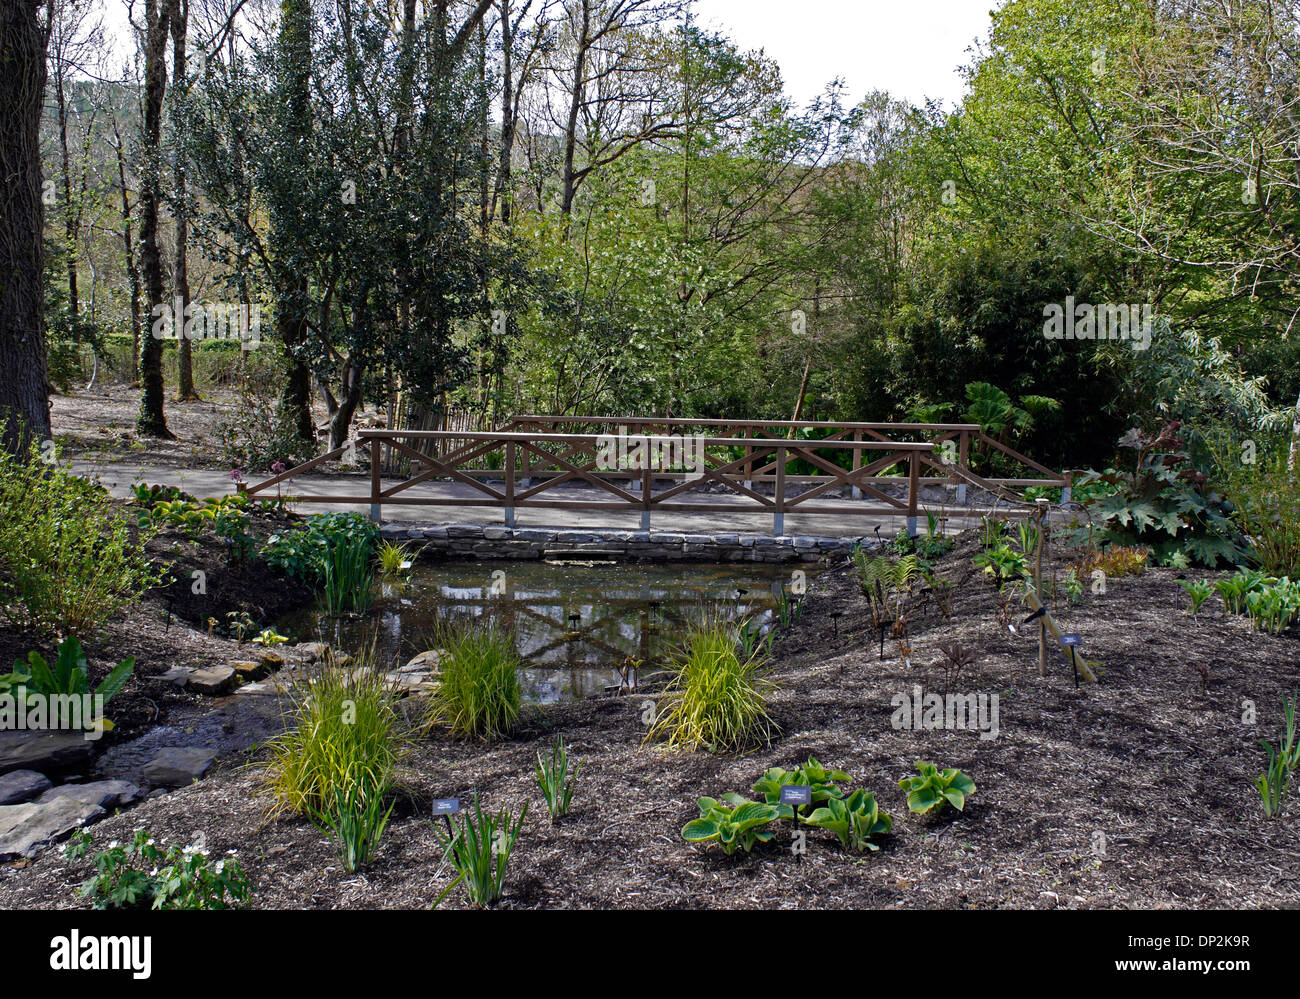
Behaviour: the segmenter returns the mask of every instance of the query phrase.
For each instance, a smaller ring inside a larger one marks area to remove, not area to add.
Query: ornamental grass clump
[[[365,812],[373,799],[385,796],[393,786],[395,771],[407,745],[406,728],[384,676],[371,666],[374,650],[364,655],[361,667],[342,669],[326,666],[308,680],[304,691],[295,695],[291,721],[285,732],[269,742],[271,762],[267,770],[265,786],[272,796],[271,814],[291,812],[318,819],[335,813],[341,801]]]
[[[445,632],[437,642],[444,653],[437,687],[431,698],[425,722],[426,731],[440,724],[449,727],[454,734],[466,737],[489,740],[503,736],[511,730],[519,714],[522,694],[518,671],[522,666],[522,660],[515,647],[513,637],[495,626],[474,625]]]
[[[767,697],[777,686],[766,676],[769,663],[763,648],[745,650],[734,625],[718,619],[699,624],[689,631],[679,646],[669,654],[666,665],[672,675],[646,740],[661,739],[674,748],[692,751],[701,748],[720,753],[740,751],[761,742],[768,742],[778,729],[767,710]]]

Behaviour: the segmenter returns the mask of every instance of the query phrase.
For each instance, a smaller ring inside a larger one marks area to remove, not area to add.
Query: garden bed
[[[174,842],[202,835],[213,854],[236,849],[253,887],[252,906],[279,908],[420,907],[430,905],[450,881],[430,817],[431,799],[479,792],[485,807],[531,805],[510,865],[502,907],[537,908],[588,907],[1288,907],[1300,904],[1300,834],[1293,800],[1281,819],[1265,819],[1252,781],[1264,767],[1259,738],[1277,739],[1282,695],[1300,682],[1297,638],[1253,633],[1243,618],[1216,616],[1208,603],[1194,624],[1174,569],[1149,569],[1055,612],[1065,628],[1083,635],[1085,655],[1101,664],[1099,684],[1076,687],[1066,660],[1054,653],[1049,677],[1038,678],[1036,629],[1013,635],[999,621],[993,585],[970,565],[979,542],[971,533],[936,566],[959,584],[950,619],[933,610],[912,621],[913,667],[905,666],[891,640],[881,661],[865,601],[848,565],[819,576],[794,627],[777,642],[773,676],[782,684],[771,705],[783,733],[770,747],[737,757],[674,753],[642,744],[644,696],[610,697],[526,710],[512,738],[491,745],[436,738],[416,743],[401,772],[404,788],[375,861],[358,875],[343,874],[334,846],[304,818],[265,819],[257,769],[228,757],[203,781],[102,822],[92,830],[100,846],[141,826]],[[895,819],[879,853],[858,855],[812,829],[805,857],[792,856],[788,823],[771,843],[733,857],[682,842],[680,828],[696,815],[696,797],[742,791],[769,766],[793,766],[810,755],[849,772]],[[906,731],[891,726],[895,694],[942,689],[938,644],[956,638],[980,653],[953,689],[1000,695],[999,736],[985,741],[974,731]],[[90,872],[89,860],[69,862],[53,849],[34,861],[0,869],[0,906],[74,906],[73,888]],[[926,821],[908,815],[897,782],[918,758],[963,769],[979,786],[964,812]],[[582,764],[571,816],[551,825],[532,774],[535,757],[558,734]],[[161,655],[179,635],[161,632],[161,608],[154,597],[139,613],[141,651]],[[1256,724],[1242,723],[1249,702],[1258,707]],[[1208,688],[1195,666],[1211,664]],[[197,650],[207,637],[187,630]],[[443,905],[466,904],[456,891]]]

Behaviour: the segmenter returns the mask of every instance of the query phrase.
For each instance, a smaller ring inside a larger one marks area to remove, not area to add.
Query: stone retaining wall
[[[674,532],[522,528],[469,524],[425,525],[388,523],[381,526],[382,537],[393,541],[410,543],[426,557],[493,559],[539,559],[543,558],[616,559],[621,561],[784,562],[816,562],[829,555],[850,553],[858,539],[803,536],[779,537],[752,534],[722,533],[687,534]]]

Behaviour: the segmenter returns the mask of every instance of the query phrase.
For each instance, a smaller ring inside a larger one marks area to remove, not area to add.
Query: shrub
[[[1287,467],[1286,454],[1280,453],[1277,457],[1255,466],[1244,465],[1239,462],[1224,462],[1231,478],[1225,491],[1230,495],[1225,505],[1236,524],[1249,541],[1251,558],[1264,570],[1274,574],[1300,577],[1300,474]]]
[[[94,856],[95,874],[84,882],[77,892],[96,909],[144,907],[161,910],[225,910],[241,905],[250,897],[250,886],[234,853],[213,862],[200,847],[174,845],[165,852],[145,830],[137,830],[130,844],[125,846],[115,841]],[[69,860],[81,859],[88,851],[93,837],[83,830],[64,849]]]
[[[133,534],[125,519],[117,515],[106,491],[57,465],[57,451],[33,441],[26,453],[14,456],[0,448],[0,561],[9,567],[11,580],[0,585],[9,615],[20,625],[28,625],[49,633],[93,633],[120,608],[136,602],[161,579],[143,550],[154,531],[145,527]]]
[[[271,758],[264,785],[272,796],[271,814],[287,811],[318,817],[338,807],[340,799],[362,809],[391,788],[395,769],[405,749],[405,736],[394,698],[383,676],[370,666],[374,651],[369,652],[363,666],[345,671],[323,666],[295,698],[290,727],[269,743]]]
[[[521,689],[518,671],[523,664],[510,635],[492,626],[474,626],[447,632],[438,643],[446,653],[442,663],[438,685],[430,701],[425,729],[440,723],[448,725],[454,733],[471,738],[492,739],[505,735],[512,727],[520,711]]]
[[[365,609],[371,605],[373,576],[371,559],[379,538],[379,528],[361,514],[337,512],[312,516],[293,530],[271,536],[262,549],[262,557],[269,564],[293,578],[317,588],[330,613]]]
[[[493,905],[500,899],[509,862],[528,808],[527,801],[518,816],[514,818],[504,806],[496,816],[482,813],[478,795],[474,793],[474,817],[466,813],[458,817],[458,828],[451,837],[435,829],[445,859],[459,872],[456,879],[443,891],[434,904],[440,904],[457,885],[463,883],[471,902],[478,905]]]
[[[940,772],[933,763],[918,761],[915,765],[920,775],[916,777],[904,777],[899,782],[899,787],[907,792],[907,804],[912,813],[923,814],[935,810],[936,814],[949,804],[960,810],[964,809],[965,799],[976,791],[976,786],[970,778],[957,769],[946,769]]]
[[[681,644],[667,655],[666,667],[672,675],[653,724],[645,739],[664,738],[669,745],[690,751],[704,746],[714,752],[741,751],[758,740],[768,741],[777,729],[767,711],[766,696],[776,685],[766,678],[767,660],[761,649],[744,654],[734,626],[721,620],[702,623],[689,631]]]
[[[545,799],[552,821],[567,815],[575,785],[576,778],[581,768],[580,762],[570,774],[567,749],[562,738],[557,736],[552,748],[549,760],[544,760],[542,754],[538,753],[535,768],[536,779]]]
[[[1094,572],[1100,569],[1108,579],[1122,578],[1128,575],[1139,575],[1145,570],[1149,552],[1145,548],[1113,545],[1099,551],[1089,552],[1073,566],[1080,576],[1089,576]]]

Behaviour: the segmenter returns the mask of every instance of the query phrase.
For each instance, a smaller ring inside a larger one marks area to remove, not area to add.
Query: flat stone
[[[216,666],[208,668],[197,669],[192,672],[187,683],[187,689],[203,694],[214,695],[223,693],[229,689],[233,684],[236,672],[231,666]]]
[[[0,860],[35,856],[43,847],[63,840],[79,827],[104,818],[107,813],[97,805],[69,797],[61,797],[46,803],[34,802],[0,807]]]
[[[142,789],[129,782],[115,778],[82,784],[68,784],[53,788],[45,792],[38,800],[42,803],[48,803],[60,798],[73,798],[79,801],[95,805],[108,811],[135,803],[142,797]]]
[[[51,782],[44,775],[32,770],[17,770],[0,777],[0,806],[22,803],[36,798],[52,786]]]
[[[327,644],[319,642],[298,643],[293,648],[293,654],[298,657],[308,662],[315,662],[327,656],[331,650]]]
[[[46,774],[67,772],[81,769],[89,762],[94,742],[85,738],[84,733],[54,730],[10,730],[0,732],[0,775],[19,770],[33,770]]]
[[[256,653],[256,659],[269,669],[278,669],[283,667],[286,662],[284,655],[272,649],[267,648]]]
[[[445,654],[442,650],[427,650],[416,655],[407,663],[395,672],[402,673],[436,672],[441,669],[442,660]]]
[[[263,663],[247,660],[231,660],[228,665],[241,679],[250,680],[260,679],[270,671],[269,667]]]
[[[174,666],[162,675],[161,679],[182,687],[186,685],[193,671],[190,667],[180,666]]]
[[[144,777],[154,785],[169,787],[181,787],[198,780],[207,772],[216,756],[216,751],[198,747],[168,747],[159,751],[143,770]]]

